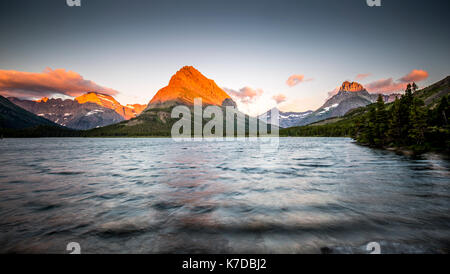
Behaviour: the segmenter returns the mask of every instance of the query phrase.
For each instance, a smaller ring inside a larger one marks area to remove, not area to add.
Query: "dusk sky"
[[[87,88],[111,94],[122,104],[135,103],[146,104],[160,88],[166,86],[171,76],[184,65],[191,65],[226,90],[232,90],[243,98],[238,107],[250,114],[260,113],[275,105],[277,100],[281,110],[304,111],[320,107],[332,91],[345,80],[358,81],[371,91],[388,93],[400,91],[408,81],[415,80],[421,88],[450,75],[450,36],[449,1],[416,1],[382,0],[382,7],[368,7],[365,0],[347,0],[271,1],[259,0],[221,1],[217,0],[199,1],[81,0],[81,7],[68,7],[65,0],[34,1],[30,0],[1,0],[0,5],[0,95],[36,98],[51,94],[77,96]]]

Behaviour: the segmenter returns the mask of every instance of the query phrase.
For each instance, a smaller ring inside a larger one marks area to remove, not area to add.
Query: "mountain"
[[[422,100],[424,101],[425,105],[432,107],[434,107],[439,100],[444,96],[448,95],[450,91],[450,76],[447,76],[447,77],[425,88],[414,93],[414,96],[416,96]]]
[[[149,103],[147,109],[154,107],[166,107],[179,104],[188,105],[194,105],[194,98],[202,98],[202,103],[205,105],[215,105],[219,106],[226,105],[235,105],[235,103],[227,93],[217,86],[213,80],[207,78],[198,71],[198,70],[191,66],[184,66],[172,76],[167,86],[159,90]]]
[[[365,91],[365,88],[360,84],[356,82],[351,82],[351,83],[348,81],[344,81],[339,90],[339,92],[356,92]]]
[[[146,107],[146,105],[140,105],[138,104],[122,106],[117,100],[115,100],[112,96],[93,92],[89,92],[85,94],[75,98],[76,101],[81,104],[90,103],[94,103],[103,107],[114,110],[126,120],[133,118],[140,114]]]
[[[9,100],[16,105],[21,107],[32,113],[58,124],[69,128],[83,130],[104,126],[120,122],[125,119],[116,112],[116,111],[91,102],[81,104],[77,101],[68,99],[64,100],[60,99],[52,99],[44,98],[38,101],[22,100],[16,98],[10,97]]]
[[[418,90],[411,95],[425,102],[423,107],[419,107],[421,115],[424,115],[426,124],[419,128],[423,133],[424,142],[419,146],[422,151],[432,150],[441,151],[450,151],[450,130],[448,120],[450,116],[450,107],[448,103],[450,98],[450,75],[446,78],[420,90]],[[335,117],[304,126],[293,127],[280,130],[280,136],[321,136],[326,137],[351,136],[358,140],[367,128],[377,123],[377,119],[370,116],[370,111],[375,111],[376,118],[377,104],[370,104],[370,105],[357,108],[350,111],[341,117]],[[392,137],[393,128],[387,128],[384,133],[389,138],[385,144],[387,146],[391,145],[408,147],[412,145],[417,147],[417,139],[409,136],[411,135]],[[388,120],[386,124],[390,127],[394,116],[394,110],[400,111],[406,109],[406,116],[410,113],[418,113],[408,110],[415,106],[406,106],[403,104],[408,104],[408,100],[404,100],[401,99],[396,103],[389,102],[385,105],[385,109],[388,113]],[[402,130],[411,129],[409,133],[414,134],[418,127],[414,118],[405,119],[403,115],[395,116],[407,124],[402,127],[396,127]],[[409,100],[409,102],[414,102],[414,100]]]
[[[296,125],[299,126],[310,124],[319,121],[335,117],[340,117],[345,115],[349,111],[356,108],[368,105],[376,101],[378,97],[378,94],[371,94],[360,84],[356,82],[352,82],[344,81],[337,94],[328,99],[322,106],[312,113],[299,121]],[[393,94],[391,95],[382,95],[385,102],[391,102],[400,94]]]
[[[15,129],[21,129],[39,126],[58,126],[58,125],[44,118],[38,116],[14,104],[4,97],[0,95],[0,128]]]
[[[301,120],[305,119],[306,117],[310,115],[313,111],[310,110],[305,112],[285,112],[278,110],[279,114],[279,126],[282,128],[286,128],[294,126],[299,124]],[[257,117],[261,119],[266,122],[270,122],[271,118],[271,110],[270,110],[265,113]],[[264,117],[266,117],[266,120],[264,120]]]
[[[130,119],[135,117],[139,115],[140,113],[146,109],[147,105],[145,104],[127,104],[125,107],[132,110],[131,111],[135,114],[134,115],[133,117],[130,117]]]
[[[172,76],[167,86],[159,90],[149,103],[146,109],[137,117],[120,123],[100,128],[90,130],[87,134],[89,136],[171,136],[171,128],[180,118],[171,118],[171,114],[172,110],[175,106],[183,104],[190,108],[192,117],[193,102],[195,98],[202,98],[202,102],[203,108],[209,105],[219,106],[222,110],[224,119],[226,119],[225,111],[225,106],[235,106],[235,103],[228,94],[217,86],[214,81],[207,78],[194,68],[190,66],[185,66]],[[250,120],[256,122],[258,119],[239,113],[244,120],[240,118],[235,119],[235,129],[237,123],[243,123],[245,126],[245,131],[248,132]],[[210,119],[202,118],[202,125],[206,124]],[[226,123],[224,122],[224,134],[226,131]]]
[[[12,97],[9,98],[11,102],[37,115],[52,121],[60,125],[75,129],[84,130],[109,125],[133,118],[140,114],[146,107],[146,105],[135,104],[123,106],[116,100],[112,96],[93,92],[89,92],[72,100],[68,99],[64,100],[60,99],[50,99],[46,97],[36,101],[24,100]]]

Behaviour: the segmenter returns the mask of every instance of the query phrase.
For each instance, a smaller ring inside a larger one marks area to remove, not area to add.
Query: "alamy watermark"
[[[377,242],[371,242],[366,245],[366,250],[372,254],[381,254],[381,245]]]
[[[68,243],[66,247],[66,251],[72,251],[68,254],[81,254],[81,247],[79,243],[77,242],[72,242]]]
[[[225,106],[221,107],[213,105],[203,107],[201,98],[195,98],[193,108],[184,105],[180,105],[173,108],[171,114],[171,118],[179,120],[174,123],[171,129],[171,137],[176,141],[197,141],[201,140],[212,141],[228,141],[232,140],[245,141],[257,141],[266,149],[277,149],[279,144],[279,111],[275,108],[270,111],[268,115],[264,114],[257,117],[251,117],[237,110],[236,106]]]
[[[370,252],[368,253],[371,254],[381,254],[381,247],[379,243],[377,242],[369,242],[366,246],[366,251]],[[69,255],[70,254],[81,254],[81,247],[79,243],[77,242],[69,242],[66,247],[66,251],[70,251]]]
[[[379,7],[383,4],[381,4],[381,0],[366,0],[367,5],[370,7]]]
[[[67,6],[72,7],[80,7],[81,5],[81,0],[66,0],[66,2]],[[367,5],[370,7],[379,7],[383,4],[381,4],[381,0],[366,0]]]
[[[72,7],[80,7],[81,5],[81,0],[66,0],[66,2],[67,6]]]

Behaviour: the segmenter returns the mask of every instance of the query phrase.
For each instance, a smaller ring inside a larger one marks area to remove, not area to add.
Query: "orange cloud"
[[[286,96],[282,94],[279,94],[272,97],[272,99],[274,99],[277,103],[278,104],[279,104],[286,101]]]
[[[261,89],[253,89],[249,87],[244,87],[237,91],[232,89],[224,88],[223,88],[231,97],[244,103],[248,103],[252,101],[263,94],[263,90]]]
[[[429,74],[423,70],[418,70],[414,69],[409,73],[396,81],[393,80],[393,78],[381,79],[370,83],[366,85],[367,91],[374,93],[387,93],[400,92],[405,90],[408,83],[415,82],[419,82],[424,80],[428,78]]]
[[[302,82],[306,81],[310,81],[313,79],[304,79],[304,75],[296,74],[292,75],[291,75],[286,82],[287,85],[291,87],[292,87]]]
[[[0,94],[7,96],[22,97],[20,98],[31,97],[37,97],[50,96],[54,94],[61,94],[71,96],[78,96],[88,92],[96,92],[111,95],[115,95],[119,92],[115,90],[101,86],[92,81],[84,79],[82,76],[75,72],[62,69],[55,69],[47,68],[41,73],[24,72],[9,70],[0,70]]]
[[[392,78],[389,78],[385,79],[381,79],[370,83],[366,85],[367,90],[372,93],[390,93],[404,91],[407,85],[407,83],[395,82]]]
[[[369,73],[364,73],[360,74],[357,74],[355,78],[355,80],[362,80],[366,78],[372,74]]]
[[[417,82],[422,81],[428,78],[429,75],[427,71],[421,70],[417,70],[415,69],[410,72],[410,73],[399,79],[399,81],[403,82],[404,83]]]

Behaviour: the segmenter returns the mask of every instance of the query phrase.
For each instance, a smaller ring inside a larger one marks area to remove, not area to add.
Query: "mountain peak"
[[[339,92],[344,91],[353,92],[357,92],[365,90],[365,88],[360,84],[356,82],[353,82],[345,81],[340,88]]]
[[[115,100],[112,96],[98,93],[94,92],[89,92],[75,98],[75,100],[82,104],[89,102],[98,104],[99,105],[104,106],[108,108],[113,108],[117,106],[120,106],[120,103]]]
[[[50,99],[48,97],[44,97],[38,100],[35,101],[37,102],[44,102],[44,103],[48,101]]]
[[[109,95],[93,92],[89,92],[87,93],[75,98],[76,101],[81,104],[88,103],[94,103],[101,106],[114,110],[123,117],[127,120],[135,117],[140,114],[145,107],[145,105],[139,105],[139,104],[123,106],[113,97]]]
[[[225,100],[231,98],[227,93],[217,86],[217,84],[212,80],[205,77],[205,76],[192,66],[184,66],[172,76],[167,86],[159,90],[149,103],[149,105],[157,105],[176,102],[188,105],[193,105],[195,98],[202,98],[203,104],[216,105],[222,106]]]

